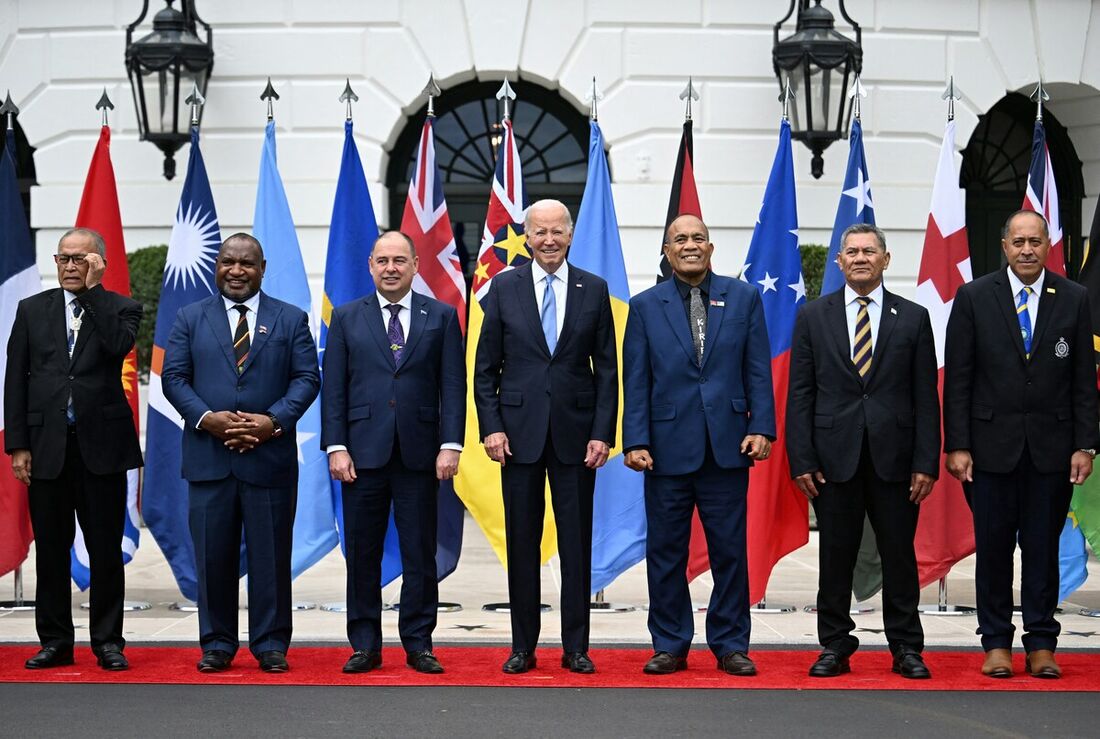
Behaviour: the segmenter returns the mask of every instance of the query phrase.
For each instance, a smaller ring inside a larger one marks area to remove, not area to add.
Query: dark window
[[[495,148],[501,133],[502,104],[494,98],[502,80],[468,82],[449,88],[435,100],[436,121],[434,127],[436,154],[459,253],[464,259],[468,279],[479,249],[495,162]],[[512,84],[518,98],[510,104],[513,128],[520,154],[528,202],[550,197],[563,201],[576,218],[586,177],[589,130],[587,117],[557,93],[523,80]],[[399,228],[426,110],[426,104],[410,116],[391,153],[385,181],[389,191],[389,228]]]
[[[1006,218],[1022,205],[1030,166],[1036,107],[1026,96],[1011,92],[980,118],[964,152],[959,185],[966,189],[967,200],[966,217],[974,277],[997,270],[1003,263],[1000,245],[1000,230]],[[1068,271],[1072,277],[1079,270],[1082,250],[1081,229],[1081,201],[1084,191],[1081,163],[1065,128],[1049,110],[1044,110],[1043,121],[1059,198],[1059,208]]]

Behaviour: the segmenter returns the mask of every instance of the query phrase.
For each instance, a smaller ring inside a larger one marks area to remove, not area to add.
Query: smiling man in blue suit
[[[455,308],[411,290],[418,263],[414,243],[402,232],[390,231],[379,237],[371,250],[370,267],[377,292],[340,306],[333,312],[325,350],[321,446],[328,452],[331,477],[342,482],[347,568],[347,632],[354,651],[342,670],[349,673],[369,672],[381,666],[381,561],[391,504],[399,537],[402,566],[399,630],[409,666],[422,673],[435,674],[445,671],[432,652],[432,634],[437,623],[438,597],[436,554],[439,481],[455,477],[465,431],[466,382],[461,330]]]
[[[713,248],[706,225],[694,215],[680,215],[667,229],[664,249],[674,277],[632,297],[623,346],[624,388],[623,438],[627,467],[645,472],[645,497],[648,529],[646,561],[650,600],[649,627],[656,652],[643,669],[648,674],[666,674],[685,669],[694,629],[686,572],[693,510],[697,507],[705,532],[714,584],[706,619],[708,644],[716,657],[718,669],[737,676],[756,675],[756,667],[748,656],[750,625],[746,544],[746,506],[749,468],[755,460],[766,460],[776,433],[769,343],[760,295],[751,285],[710,272]]]
[[[316,347],[304,311],[259,291],[266,265],[258,240],[241,232],[226,239],[218,253],[214,277],[219,293],[180,309],[166,348],[162,379],[165,396],[183,417],[182,475],[189,481],[189,519],[196,557],[201,648],[200,673],[228,670],[238,646],[237,630],[239,562],[242,526],[247,543],[249,647],[264,672],[287,672],[286,654],[291,638],[291,552],[298,472],[295,424],[317,395],[320,384]]]

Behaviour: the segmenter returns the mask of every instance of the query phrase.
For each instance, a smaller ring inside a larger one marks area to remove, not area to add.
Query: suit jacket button
[[[701,385],[707,382],[707,378],[705,377],[700,377],[699,381]]]
[[[75,379],[73,375],[69,375],[68,378],[71,382],[72,381]]]
[[[867,394],[865,394],[861,397],[865,400],[867,400],[871,397]]]
[[[391,408],[396,406],[396,401],[392,399],[388,401],[389,408],[390,406]]]

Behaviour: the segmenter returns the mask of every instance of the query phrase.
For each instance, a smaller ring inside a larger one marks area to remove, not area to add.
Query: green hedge
[[[127,254],[132,298],[143,304],[144,312],[138,331],[137,342],[138,373],[141,380],[147,382],[149,374],[152,348],[159,301],[168,246],[163,244],[145,247]]]
[[[803,277],[806,290],[806,297],[808,301],[819,297],[824,274],[825,264],[828,248],[827,246],[818,244],[804,244],[800,246]]]

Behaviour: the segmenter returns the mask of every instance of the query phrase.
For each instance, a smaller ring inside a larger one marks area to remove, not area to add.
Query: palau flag
[[[149,399],[146,435],[145,478],[143,512],[146,523],[167,560],[183,596],[192,601],[197,599],[195,556],[188,524],[188,485],[181,475],[182,418],[164,396],[161,383],[164,352],[178,309],[215,293],[214,267],[221,242],[220,230],[207,174],[199,146],[199,129],[192,126],[190,158],[169,244],[155,328],[148,395]]]
[[[344,143],[331,220],[327,250],[319,345],[319,353],[322,364],[332,312],[335,307],[368,296],[375,288],[369,269],[370,253],[379,234],[372,202],[354,137],[352,121],[346,121]],[[391,513],[383,556],[382,584],[390,582],[402,572],[396,530]],[[340,537],[342,551],[346,552],[343,539],[344,529],[341,490],[341,482],[329,479],[330,499]]]
[[[805,303],[805,288],[801,267],[790,124],[782,120],[778,147],[741,277],[760,292],[770,341],[777,435],[769,461],[756,464],[749,478],[747,526],[747,545],[750,603],[757,603],[763,599],[770,574],[776,562],[808,541],[808,503],[790,478],[785,442],[785,421],[791,341],[797,308]]]
[[[612,448],[607,464],[597,470],[593,514],[592,563],[592,592],[600,591],[645,557],[646,527],[643,475],[627,468],[621,460],[623,398],[621,382],[619,388],[619,416],[616,433],[617,445]],[[602,132],[597,122],[591,121],[587,179],[569,254],[569,263],[606,279],[609,289],[618,350],[619,376],[622,377],[622,343],[627,319],[630,294],[622,250]]]
[[[871,183],[868,173],[862,138],[862,130],[859,118],[854,118],[851,124],[849,158],[835,218],[833,231],[827,256],[821,291],[821,296],[836,291],[844,286],[844,278],[836,262],[840,247],[840,239],[843,232],[848,226],[857,223],[875,223],[874,208],[871,192]]]
[[[105,242],[108,267],[101,282],[106,290],[130,297],[131,291],[115,177],[110,156],[110,128],[104,125],[92,157],[75,225],[94,230],[102,236]],[[121,546],[124,565],[131,561],[139,545],[139,519],[140,469],[127,470],[128,489],[125,521]],[[86,590],[90,584],[89,559],[81,528],[77,521],[74,544],[71,553],[71,576],[80,590]],[[131,410],[136,431],[138,431],[138,394],[136,345],[124,360],[121,381]]]
[[[311,314],[311,296],[300,248],[282,181],[277,166],[274,121],[267,121],[261,157],[253,227],[254,235],[262,245],[267,265],[263,281],[263,291],[271,296],[292,304]],[[320,433],[320,400],[318,396],[298,421],[296,428],[299,471],[297,504],[293,530],[292,576],[296,577],[325,556],[338,542],[332,499],[327,454],[317,446]]]

